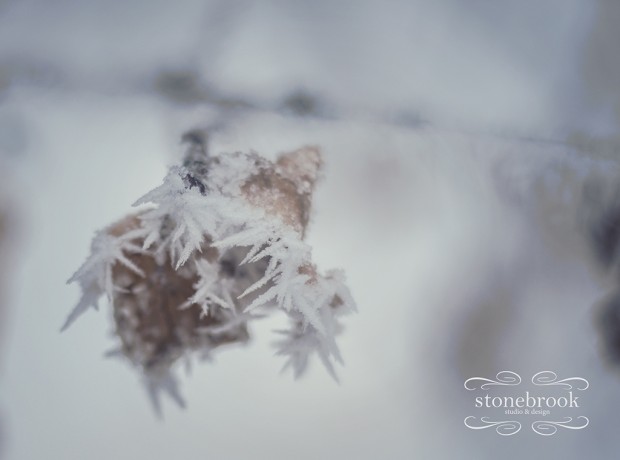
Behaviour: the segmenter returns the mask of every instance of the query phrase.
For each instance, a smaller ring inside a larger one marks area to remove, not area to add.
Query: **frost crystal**
[[[170,168],[162,185],[144,195],[134,205],[151,204],[146,209],[129,216],[101,231],[94,238],[89,258],[69,281],[79,283],[83,294],[64,325],[63,330],[92,305],[96,309],[101,296],[107,296],[114,312],[115,328],[121,343],[117,354],[124,356],[143,371],[155,406],[159,408],[159,393],[166,393],[181,405],[182,401],[171,367],[178,359],[195,351],[206,357],[220,344],[245,342],[249,337],[247,323],[276,307],[289,315],[291,326],[277,343],[278,354],[286,356],[285,368],[291,366],[296,377],[303,373],[312,354],[316,354],[335,379],[334,361],[343,363],[335,339],[341,328],[337,317],[356,309],[341,271],[331,271],[321,276],[311,259],[311,249],[303,240],[309,219],[312,194],[321,166],[319,149],[308,147],[280,156],[274,164],[253,153],[237,153],[209,156],[194,147],[187,153],[185,165]]]

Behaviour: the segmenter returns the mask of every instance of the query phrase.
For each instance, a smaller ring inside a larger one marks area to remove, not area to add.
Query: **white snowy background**
[[[10,242],[0,354],[1,457],[11,460],[70,459],[292,459],[614,458],[620,448],[620,377],[603,365],[598,349],[593,309],[613,284],[597,270],[581,224],[585,213],[582,192],[585,182],[616,179],[620,60],[616,54],[620,10],[612,0],[429,1],[191,1],[0,0],[0,188],[14,209],[14,228]],[[348,318],[340,342],[346,363],[337,386],[317,362],[300,381],[279,372],[282,361],[272,353],[273,330],[283,321],[279,317],[255,323],[250,345],[221,350],[212,363],[196,363],[182,385],[188,409],[166,404],[164,421],[155,417],[136,372],[123,362],[102,357],[114,345],[109,309],[88,313],[63,335],[59,329],[78,296],[78,288],[64,283],[86,257],[93,232],[129,212],[131,202],[161,182],[167,166],[179,160],[183,130],[217,125],[212,141],[213,151],[254,150],[269,157],[305,144],[321,144],[326,162],[324,178],[317,191],[308,239],[320,268],[343,267],[360,312]],[[466,378],[510,369],[526,377],[548,368],[562,377],[582,376],[592,385],[581,401],[591,426],[545,439],[526,429],[511,438],[465,428],[463,418],[472,414],[473,398],[462,386]]]

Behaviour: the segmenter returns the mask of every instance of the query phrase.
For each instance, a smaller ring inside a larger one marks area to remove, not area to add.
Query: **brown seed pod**
[[[311,202],[311,197],[322,163],[320,153],[317,147],[305,147],[298,150],[281,155],[275,163],[261,169],[259,173],[249,178],[242,187],[242,193],[251,205],[264,209],[267,213],[279,218],[285,223],[303,236],[309,221]]]
[[[193,142],[182,167],[172,167],[161,185],[138,200],[137,204],[152,203],[156,206],[128,216],[98,233],[93,241],[92,254],[71,279],[80,283],[83,293],[80,301],[67,320],[66,327],[105,293],[111,302],[116,333],[120,340],[120,353],[145,372],[152,395],[162,388],[180,402],[174,381],[168,372],[175,361],[193,351],[207,353],[224,345],[249,341],[248,321],[259,315],[252,313],[257,308],[267,311],[277,306],[291,318],[291,328],[279,345],[278,353],[287,356],[297,375],[304,371],[310,353],[316,352],[333,376],[332,359],[341,360],[334,338],[341,328],[335,317],[355,308],[341,272],[331,271],[322,277],[311,260],[311,249],[303,240],[309,220],[312,193],[321,167],[321,157],[317,147],[306,147],[280,156],[274,163],[252,153],[237,153],[208,156],[204,143]]]
[[[195,304],[186,304],[195,292],[194,286],[199,282],[198,273],[188,268],[176,270],[167,255],[163,260],[158,261],[152,252],[146,251],[127,255],[128,259],[143,272],[142,276],[119,262],[112,266],[113,283],[119,289],[113,301],[113,308],[116,331],[121,341],[123,353],[146,370],[155,370],[159,367],[168,367],[187,350],[210,350],[227,343],[247,341],[249,337],[246,324],[242,322],[233,328],[218,332],[218,326],[223,326],[228,318],[219,310],[214,309],[210,314],[204,314],[200,306]],[[120,236],[141,226],[139,216],[132,214],[109,228],[108,233],[113,236]],[[206,244],[201,257],[215,264],[219,251]],[[140,247],[144,243],[143,239],[135,239],[134,243]]]
[[[113,313],[117,334],[121,341],[121,352],[148,371],[168,367],[188,350],[211,350],[221,345],[246,342],[249,338],[247,323],[241,322],[234,327],[221,330],[230,320],[230,314],[241,314],[241,309],[265,289],[242,301],[235,298],[263,275],[268,260],[250,264],[238,265],[248,251],[241,248],[229,251],[222,257],[217,248],[212,246],[208,235],[200,253],[193,260],[203,260],[218,267],[218,277],[228,281],[234,304],[233,312],[216,307],[206,315],[198,304],[188,302],[194,295],[200,278],[190,263],[176,270],[168,255],[157,257],[152,250],[125,254],[132,264],[140,270],[142,274],[117,261],[112,267],[113,285],[117,288],[113,304]],[[300,233],[304,233],[309,219],[311,195],[321,162],[318,148],[310,147],[281,155],[276,164],[264,163],[259,173],[249,177],[240,188],[247,202],[281,219],[284,223]],[[120,237],[141,227],[140,214],[133,214],[110,226],[106,231],[110,236]],[[299,271],[316,276],[314,267],[308,266]],[[130,242],[141,248],[144,243],[144,238],[136,238]]]

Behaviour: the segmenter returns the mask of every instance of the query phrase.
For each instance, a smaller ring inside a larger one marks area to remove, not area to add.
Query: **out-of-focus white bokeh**
[[[620,378],[603,364],[598,348],[593,308],[613,285],[596,267],[584,227],[587,222],[583,189],[588,183],[617,181],[616,151],[620,110],[618,39],[620,8],[604,0],[484,1],[190,1],[0,0],[0,192],[11,205],[12,229],[5,271],[0,349],[0,455],[9,460],[136,459],[295,459],[614,458],[618,449]],[[327,162],[308,237],[320,268],[343,267],[360,312],[348,318],[340,342],[346,363],[337,386],[316,361],[301,381],[279,372],[282,362],[270,345],[281,317],[256,322],[250,345],[221,350],[213,363],[195,363],[182,386],[189,408],[164,404],[165,420],[156,419],[136,372],[123,362],[102,357],[114,344],[109,308],[87,314],[62,335],[57,331],[78,296],[78,287],[64,283],[86,257],[93,232],[127,213],[133,200],[160,183],[167,166],[179,160],[181,132],[194,127],[213,128],[213,151],[254,150],[269,156],[307,144],[321,144]],[[590,380],[591,388],[581,401],[592,426],[546,439],[526,430],[511,438],[466,429],[463,423],[474,402],[462,385],[466,378],[510,369],[527,376],[546,369]]]

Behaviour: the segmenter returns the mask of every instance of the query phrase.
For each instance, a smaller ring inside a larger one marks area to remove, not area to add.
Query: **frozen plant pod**
[[[101,297],[107,297],[111,306],[119,344],[115,354],[126,358],[142,372],[156,407],[159,407],[159,393],[164,392],[181,404],[173,369],[175,362],[194,353],[204,357],[222,345],[247,342],[250,337],[249,322],[279,309],[289,316],[291,324],[285,339],[278,342],[278,354],[287,357],[286,366],[292,368],[297,376],[302,374],[311,356],[315,353],[335,378],[334,361],[343,362],[334,338],[341,329],[338,317],[356,309],[341,272],[331,271],[322,276],[311,259],[311,248],[303,241],[309,221],[312,196],[321,168],[321,155],[318,147],[305,147],[279,156],[274,163],[254,153],[222,153],[211,157],[202,142],[193,142],[187,152],[182,166],[172,166],[160,186],[144,195],[135,204],[145,207],[98,232],[93,241],[90,256],[70,280],[81,285],[82,297],[68,318],[65,328],[91,306],[96,308]]]

